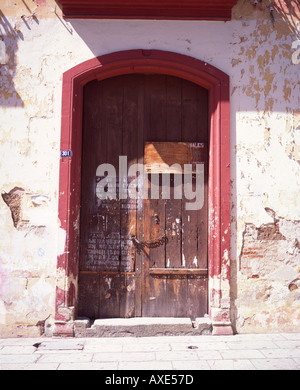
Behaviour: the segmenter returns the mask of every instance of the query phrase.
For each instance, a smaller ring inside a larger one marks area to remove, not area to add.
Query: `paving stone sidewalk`
[[[173,336],[133,338],[76,338],[72,339],[50,338],[28,338],[0,339],[0,364],[1,370],[117,370],[260,370],[300,370],[300,332],[298,333],[263,334],[255,334],[228,336]]]

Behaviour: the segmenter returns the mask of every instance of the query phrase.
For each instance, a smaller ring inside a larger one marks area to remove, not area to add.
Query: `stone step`
[[[79,319],[74,321],[74,329],[75,337],[143,337],[164,336],[187,335],[198,335],[211,334],[212,330],[212,324],[209,318],[198,318],[194,321],[188,318],[131,318],[127,319],[119,318],[114,318],[112,319],[101,319],[95,320],[92,324],[89,319]]]

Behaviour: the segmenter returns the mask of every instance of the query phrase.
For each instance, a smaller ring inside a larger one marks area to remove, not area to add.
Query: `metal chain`
[[[139,254],[141,253],[141,249],[142,251],[145,247],[150,248],[157,248],[163,245],[168,242],[168,238],[166,233],[164,236],[155,239],[149,240],[143,240],[145,241],[138,240],[136,236],[134,235],[131,236],[131,240],[132,240],[134,245],[137,249]]]

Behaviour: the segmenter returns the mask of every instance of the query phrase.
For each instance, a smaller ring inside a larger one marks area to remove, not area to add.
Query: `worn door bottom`
[[[74,333],[75,337],[142,337],[165,336],[190,335],[207,335],[212,333],[212,324],[208,317],[198,318],[194,321],[188,318],[141,318],[135,318],[125,319],[119,318],[95,320],[92,324],[89,319],[79,319],[74,322]]]

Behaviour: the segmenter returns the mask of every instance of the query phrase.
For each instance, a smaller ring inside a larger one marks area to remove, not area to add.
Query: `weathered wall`
[[[53,0],[1,0],[0,36],[6,44],[6,64],[0,66],[1,89],[0,94],[0,190],[2,194],[0,198],[0,264],[1,278],[0,322],[7,330],[19,325],[18,333],[23,333],[23,328],[51,322],[54,311],[57,254],[62,253],[65,236],[57,219],[59,171],[59,155],[62,72],[90,58],[115,51],[140,48],[174,51],[201,59],[229,74],[231,79],[231,156],[232,202],[231,281],[232,319],[238,332],[292,330],[300,327],[299,285],[300,259],[300,117],[299,84],[300,64],[292,60],[296,40],[300,39],[299,6],[296,1],[277,0],[274,5],[275,25],[270,16],[270,10],[261,2],[255,8],[250,1],[240,0],[233,10],[232,22],[140,21],[62,20],[60,9]]]

